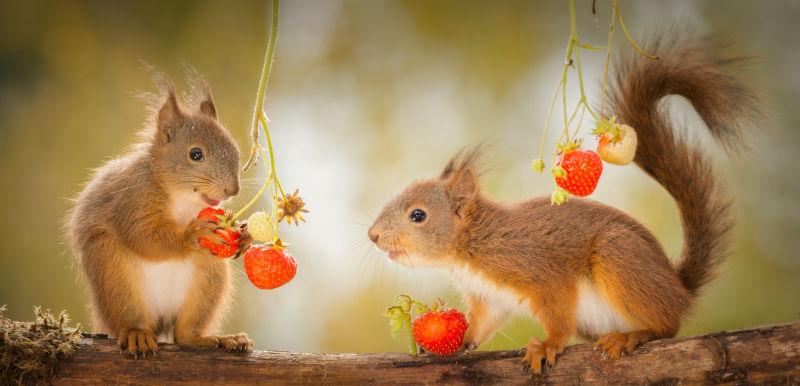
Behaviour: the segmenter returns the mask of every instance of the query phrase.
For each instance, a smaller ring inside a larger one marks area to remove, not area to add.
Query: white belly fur
[[[158,262],[150,262],[139,259],[138,265],[141,271],[142,287],[145,302],[155,320],[161,319],[171,325],[179,310],[184,303],[194,277],[195,265],[190,259],[180,260],[170,260]],[[172,330],[161,332],[158,337],[160,341],[172,342]]]
[[[463,293],[470,294],[487,301],[487,305],[497,311],[519,314],[531,315],[531,308],[529,302],[507,288],[503,288],[496,285],[479,272],[466,266],[453,268],[450,273],[456,287]]]
[[[578,297],[577,318],[578,328],[582,331],[590,335],[598,337],[611,332],[624,332],[631,331],[631,328],[621,315],[612,306],[605,297],[600,294],[594,284],[586,280],[582,280],[578,286]]]
[[[466,266],[453,268],[450,273],[455,285],[462,293],[479,297],[487,300],[488,306],[494,308],[496,312],[505,312],[533,316],[534,312],[529,301],[507,288],[499,287],[479,272]],[[598,336],[611,332],[623,332],[630,331],[631,327],[604,297],[597,290],[591,282],[584,280],[579,283],[577,309],[576,315],[578,328],[582,331]]]

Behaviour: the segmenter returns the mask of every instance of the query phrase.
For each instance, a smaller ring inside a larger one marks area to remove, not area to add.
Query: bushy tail
[[[635,162],[666,189],[677,202],[681,213],[684,230],[684,249],[677,270],[685,287],[693,294],[711,279],[715,268],[728,253],[730,232],[733,226],[732,201],[721,184],[708,157],[701,148],[691,145],[684,131],[676,132],[660,102],[665,95],[678,94],[688,99],[705,122],[714,139],[730,153],[743,149],[742,129],[760,115],[756,95],[742,80],[733,75],[748,60],[740,57],[723,56],[722,47],[711,39],[681,39],[677,33],[662,34],[644,48],[659,57],[657,61],[633,54],[616,62],[608,93],[608,112],[618,116],[618,121],[633,126],[639,136]]]

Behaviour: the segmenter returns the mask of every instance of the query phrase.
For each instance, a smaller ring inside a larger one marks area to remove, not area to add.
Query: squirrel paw
[[[556,362],[556,356],[564,350],[564,344],[558,344],[550,340],[542,341],[534,337],[531,340],[527,346],[525,356],[523,360],[533,373],[537,374],[541,374],[543,369],[543,361],[544,361],[551,366]]]
[[[607,356],[613,359],[618,359],[625,353],[633,353],[638,346],[653,339],[654,335],[647,331],[633,331],[635,332],[621,333],[610,333],[603,336],[594,343],[595,350],[599,347],[603,349]]]
[[[127,349],[128,354],[132,355],[137,360],[140,354],[145,359],[149,351],[155,357],[158,350],[158,345],[155,337],[152,332],[140,330],[131,330],[121,332],[118,337],[118,343],[121,350]]]
[[[220,243],[224,241],[221,236],[214,233],[215,230],[222,229],[216,222],[206,219],[193,219],[188,226],[188,230],[190,237],[193,242],[197,243],[199,238],[202,237],[208,238],[211,242]]]
[[[218,347],[225,347],[228,351],[232,351],[248,352],[252,351],[253,347],[253,341],[244,333],[233,335],[229,335],[221,336],[217,337]]]

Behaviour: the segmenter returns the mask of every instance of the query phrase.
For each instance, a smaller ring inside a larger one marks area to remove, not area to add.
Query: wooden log
[[[387,383],[418,384],[441,383],[466,384],[481,383],[522,384],[526,383],[569,384],[615,384],[624,383],[647,384],[800,384],[800,322],[788,324],[714,333],[700,336],[659,340],[643,345],[632,354],[615,361],[606,358],[587,343],[569,347],[559,357],[555,366],[546,370],[543,376],[530,374],[522,365],[522,353],[518,351],[475,352],[454,357],[417,356],[397,353],[377,354],[318,354],[271,351],[256,351],[249,354],[194,350],[171,345],[162,345],[157,357],[134,359],[121,353],[114,341],[98,337],[86,337],[76,357],[62,363],[55,379],[55,384],[170,384],[203,383],[228,384],[347,383],[364,384]]]

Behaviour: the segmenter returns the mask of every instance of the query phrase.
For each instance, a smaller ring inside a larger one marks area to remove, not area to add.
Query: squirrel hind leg
[[[630,224],[616,224],[608,227],[595,245],[593,257],[591,257],[589,278],[598,296],[625,322],[621,324],[606,325],[593,331],[595,336],[602,336],[611,332],[652,331],[658,338],[674,336],[680,326],[681,320],[691,308],[692,298],[681,283],[675,270],[655,238],[643,227]]]

